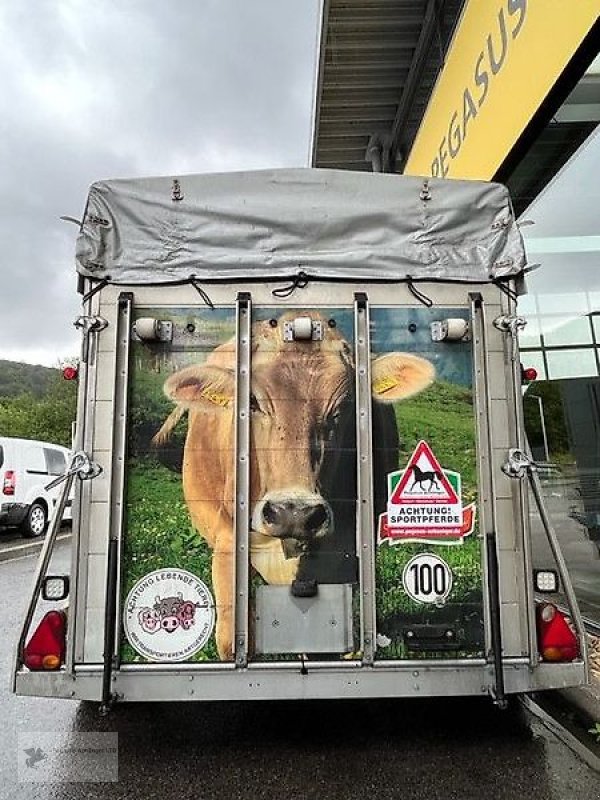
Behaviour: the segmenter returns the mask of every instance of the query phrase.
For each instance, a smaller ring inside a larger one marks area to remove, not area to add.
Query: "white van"
[[[62,446],[46,442],[18,438],[0,437],[0,529],[7,527],[19,527],[23,537],[31,538],[43,535],[52,517],[60,490],[60,486],[48,491],[45,487],[56,477],[65,473],[69,459],[69,450]],[[65,517],[71,519],[71,503],[69,500]]]

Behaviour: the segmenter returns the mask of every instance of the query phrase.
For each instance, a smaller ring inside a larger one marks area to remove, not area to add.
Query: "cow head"
[[[316,312],[309,312],[311,317],[323,323],[324,340],[284,342],[282,333],[285,320],[294,318],[294,313],[284,314],[279,320],[254,323],[252,331],[252,363],[250,407],[252,416],[250,465],[251,487],[251,526],[255,545],[274,539],[281,540],[286,558],[302,555],[311,543],[330,535],[334,522],[331,504],[323,495],[324,469],[336,470],[336,454],[353,435],[355,420],[353,397],[354,369],[352,350],[341,334]],[[199,503],[197,484],[202,471],[221,469],[222,477],[215,500],[228,516],[232,517],[233,487],[233,413],[235,382],[235,342],[229,341],[214,350],[204,364],[187,367],[172,375],[165,383],[165,393],[177,403],[177,407],[156,437],[160,442],[186,409],[190,415],[184,462],[184,490],[193,521],[201,531],[202,523],[194,520],[193,502]],[[389,353],[372,360],[373,398],[379,402],[391,403],[418,393],[432,382],[435,370],[429,361],[411,354]],[[193,462],[194,453],[207,449],[207,441],[213,439],[213,447],[229,454],[227,463],[217,464],[206,459]]]

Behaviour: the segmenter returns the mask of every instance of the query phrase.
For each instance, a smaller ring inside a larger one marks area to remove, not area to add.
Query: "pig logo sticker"
[[[175,568],[165,568],[146,575],[133,586],[126,600],[123,619],[126,638],[139,655],[156,662],[174,662],[187,660],[204,647],[212,634],[215,620],[215,609],[213,597],[206,584],[190,572]]]
[[[461,495],[461,473],[441,467],[428,442],[422,440],[418,444],[404,469],[389,474],[387,511],[379,516],[378,542],[392,544],[403,542],[426,542],[440,544],[461,544],[466,536],[473,532],[475,520],[475,503],[463,506]]]

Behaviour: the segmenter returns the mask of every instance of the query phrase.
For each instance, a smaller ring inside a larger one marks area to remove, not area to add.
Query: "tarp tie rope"
[[[411,276],[407,274],[407,286],[412,295],[424,305],[425,307],[430,308],[434,305],[433,301],[429,297],[419,290],[416,287]]]
[[[510,299],[515,302],[519,301],[518,300],[518,294],[514,291],[505,283],[498,279],[492,280],[491,282],[496,286]]]
[[[86,293],[83,295],[82,302],[83,304],[89,300],[96,294],[108,285],[110,281],[110,275],[101,280]]]
[[[285,298],[290,296],[298,288],[307,288],[309,281],[309,277],[304,271],[299,271],[292,279],[292,281],[289,285],[272,290],[272,295],[276,297]]]
[[[189,280],[190,283],[196,290],[207,306],[213,311],[215,307],[211,299],[204,289],[200,286],[196,279],[195,275],[190,275]]]

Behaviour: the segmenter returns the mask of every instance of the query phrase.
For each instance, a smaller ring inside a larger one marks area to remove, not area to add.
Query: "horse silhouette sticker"
[[[388,496],[387,511],[379,516],[378,543],[423,542],[442,544],[459,544],[474,530],[475,514],[475,503],[470,503],[463,508],[461,493],[461,473],[442,467],[427,441],[420,440],[404,469],[388,474]]]

